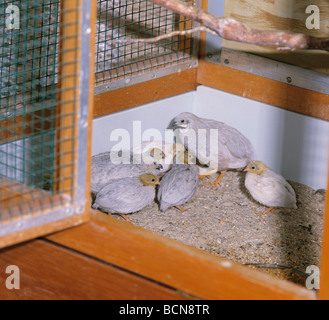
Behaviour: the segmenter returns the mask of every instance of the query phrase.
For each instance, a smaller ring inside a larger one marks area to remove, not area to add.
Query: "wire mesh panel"
[[[83,42],[85,50],[89,50],[90,22],[90,0],[24,0],[8,2],[0,0],[0,83],[1,87],[0,108],[0,237],[26,229],[66,218],[84,212],[83,199],[77,205],[77,185],[79,172],[86,172],[86,159],[78,155],[82,145],[86,148],[86,119],[88,111],[88,88],[80,89],[83,85],[88,85],[89,52],[82,53],[80,49]],[[81,189],[85,190],[85,181],[79,181],[80,199]],[[6,244],[5,238],[0,238],[0,247]]]
[[[197,66],[197,59],[196,55],[197,49],[193,34],[183,36],[179,35],[172,36],[153,43],[143,43],[136,40],[141,39],[150,39],[177,31],[189,30],[193,28],[195,23],[147,0],[97,0],[97,6],[98,10],[96,32],[96,94],[126,85],[143,81],[163,75],[173,73]],[[200,7],[199,1],[187,0],[187,4]]]

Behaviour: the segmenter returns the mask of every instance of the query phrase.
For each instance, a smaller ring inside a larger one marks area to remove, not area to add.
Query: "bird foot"
[[[213,182],[206,182],[204,183],[210,185],[214,186],[211,188],[214,189],[218,186],[216,185],[220,185],[221,186],[220,180],[221,181],[225,173],[226,172],[221,172],[223,173],[220,173],[219,177]]]
[[[210,185],[213,187],[210,189],[214,189],[218,186],[217,185],[221,186],[221,184],[222,183],[218,182],[214,181],[216,182],[204,182],[205,184]]]
[[[265,215],[270,212],[274,210],[274,209],[275,208],[271,207],[265,210],[265,211],[261,213],[257,213],[258,217],[259,215],[260,217]]]
[[[132,222],[127,216],[123,214],[119,214],[124,220],[130,223],[132,223]]]
[[[205,178],[209,176],[210,175],[199,175],[199,180],[203,180]]]
[[[175,206],[176,208],[180,210],[181,213],[185,212],[191,209],[187,208],[189,209],[185,209],[180,206]]]

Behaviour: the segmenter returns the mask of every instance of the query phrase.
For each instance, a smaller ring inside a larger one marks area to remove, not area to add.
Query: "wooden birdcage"
[[[86,299],[329,299],[329,220],[326,216],[323,239],[320,290],[316,292],[226,260],[95,211],[90,209],[90,175],[92,119],[119,111],[195,90],[200,84],[264,103],[328,121],[328,95],[320,85],[329,78],[319,76],[315,85],[291,82],[277,74],[264,74],[264,70],[272,64],[271,52],[252,52],[266,57],[254,57],[236,50],[249,50],[229,44],[217,58],[205,33],[173,37],[156,44],[127,43],[123,44],[108,41],[123,38],[149,38],[176,30],[187,30],[197,25],[192,21],[146,1],[35,0],[21,15],[21,21],[35,21],[35,28],[41,28],[41,36],[36,32],[8,30],[2,34],[2,69],[22,74],[22,68],[27,70],[21,82],[2,72],[0,78],[7,83],[1,96],[0,199],[0,274],[9,265],[18,265],[25,286],[17,290],[0,289],[0,298],[7,299],[41,298]],[[251,13],[263,6],[261,0],[244,15],[238,9],[240,1],[225,1],[226,15],[237,15],[247,23],[254,20]],[[284,64],[293,61],[299,67],[300,52],[286,60],[274,57],[285,71],[300,71]],[[206,10],[217,11],[214,1],[185,1]],[[31,48],[15,45],[15,39],[32,39]],[[29,68],[28,49],[36,62]],[[261,67],[252,70],[243,68],[252,63]],[[42,34],[47,19],[50,34]],[[6,53],[13,59],[13,63],[3,60]],[[329,201],[327,196],[325,211],[328,217]],[[19,6],[25,1],[12,1],[13,5]],[[308,70],[303,76],[317,75]],[[289,24],[291,17],[280,17]]]

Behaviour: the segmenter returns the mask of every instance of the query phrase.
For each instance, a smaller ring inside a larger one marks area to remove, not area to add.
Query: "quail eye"
[[[156,181],[154,180],[156,179],[152,179],[152,182]]]
[[[184,123],[185,121],[186,120],[181,120],[181,123]]]
[[[251,169],[254,170],[257,168],[254,166],[252,166]]]

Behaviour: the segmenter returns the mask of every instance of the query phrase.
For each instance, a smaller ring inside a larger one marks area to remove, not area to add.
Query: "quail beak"
[[[161,170],[163,169],[163,166],[160,164],[158,164],[156,168],[156,169]]]
[[[188,126],[188,124],[187,123],[175,122],[174,125],[178,128],[186,129]]]
[[[249,170],[247,166],[243,171],[246,172],[250,171]]]

